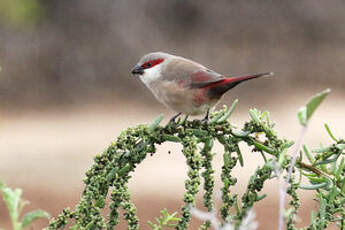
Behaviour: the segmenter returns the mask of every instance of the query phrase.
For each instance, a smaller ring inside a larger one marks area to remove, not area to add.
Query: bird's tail
[[[267,76],[273,76],[274,74],[273,72],[270,72],[266,73],[262,73],[251,75],[239,76],[226,78],[223,80],[219,82],[212,84],[207,87],[208,88],[207,93],[210,98],[218,98],[220,97],[226,92],[237,85],[242,82],[256,78]]]

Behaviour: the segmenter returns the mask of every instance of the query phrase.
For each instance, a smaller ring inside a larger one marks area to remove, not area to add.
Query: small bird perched
[[[200,64],[188,59],[162,52],[153,52],[143,56],[132,70],[131,72],[134,76],[138,76],[141,80],[151,91],[158,100],[169,108],[178,113],[170,120],[174,121],[180,114],[193,115],[198,115],[206,113],[205,121],[207,121],[209,112],[219,101],[223,94],[240,83],[244,81],[264,76],[272,76],[273,72],[233,77],[226,77],[216,72],[211,70]]]

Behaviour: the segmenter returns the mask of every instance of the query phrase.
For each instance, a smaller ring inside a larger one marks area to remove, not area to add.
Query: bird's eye
[[[153,67],[156,65],[161,63],[161,61],[162,63],[164,59],[156,59],[154,60],[148,61],[141,65],[142,68],[145,69]]]

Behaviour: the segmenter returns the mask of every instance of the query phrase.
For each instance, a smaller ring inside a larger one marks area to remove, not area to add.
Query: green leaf
[[[297,115],[301,125],[306,126],[311,117],[315,111],[329,93],[331,89],[327,89],[317,94],[309,100],[309,101],[306,106],[300,108]]]
[[[262,194],[264,195],[259,195],[256,200],[257,201],[259,201],[265,198],[266,198],[267,194]]]
[[[306,116],[307,112],[305,111],[307,111],[306,107],[301,107],[298,112],[297,115],[298,118],[301,125],[306,126],[307,122],[307,114]]]
[[[309,185],[305,185],[301,184],[298,186],[300,189],[309,190],[314,190],[326,187],[329,184],[326,182],[322,182],[324,183]]]
[[[186,132],[190,132],[194,135],[198,137],[204,137],[208,135],[209,133],[207,131],[198,129],[186,129]]]
[[[338,141],[333,134],[330,129],[328,125],[328,124],[325,123],[324,125],[326,130],[331,138],[332,139],[336,142]]]
[[[315,226],[317,215],[318,214],[314,211],[311,211],[311,222],[313,227],[317,227]]]
[[[155,119],[151,124],[149,127],[149,130],[152,131],[158,126],[163,119],[163,115],[162,114],[157,117]]]
[[[331,149],[330,145],[329,147],[324,147],[316,149],[313,150],[314,153],[322,153],[327,152],[331,150]]]
[[[254,122],[259,124],[260,123],[260,119],[259,118],[260,114],[258,110],[256,109],[251,109],[249,112],[249,114],[251,118]]]
[[[21,189],[15,189],[13,190],[7,187],[1,182],[0,183],[0,189],[3,195],[3,198],[9,211],[12,223],[16,226],[18,224],[17,221],[20,214],[18,211],[19,209],[21,199],[22,191]]]
[[[115,167],[112,169],[111,170],[107,175],[107,181],[110,182],[114,180],[116,176],[116,173],[118,169],[119,168]]]
[[[244,166],[244,162],[242,154],[239,147],[237,145],[237,150],[236,151],[238,155],[238,159],[241,166],[242,168]]]
[[[274,149],[271,148],[260,143],[256,141],[253,141],[254,146],[258,149],[266,152],[272,155],[275,155],[275,153]]]
[[[220,123],[226,120],[230,117],[233,112],[235,108],[238,103],[238,99],[235,99],[235,100],[232,104],[230,108],[217,122]]]
[[[313,97],[308,103],[306,107],[307,107],[307,121],[309,120],[315,111],[325,98],[331,91],[330,89],[326,89]]]
[[[345,158],[342,158],[340,163],[337,169],[336,170],[335,174],[335,178],[338,179],[340,178],[340,174],[342,173],[345,166]]]
[[[130,171],[131,171],[133,167],[129,164],[127,164],[119,170],[118,173],[119,176],[122,176],[126,174]]]
[[[181,138],[180,138],[176,136],[167,134],[163,134],[163,138],[165,141],[176,142],[178,143],[182,141]]]
[[[340,154],[336,154],[338,155],[333,155],[333,157],[328,158],[321,161],[316,162],[315,165],[322,165],[331,163],[337,161],[338,157],[339,159]]]
[[[280,166],[282,166],[286,158],[287,149],[283,149],[283,150],[279,155],[278,162]]]
[[[237,137],[246,137],[251,133],[248,131],[236,130],[232,130],[232,134]]]
[[[303,145],[303,149],[310,163],[313,164],[315,160],[309,149],[306,145]]]
[[[326,207],[327,203],[326,199],[325,199],[322,197],[320,197],[320,225],[323,226],[324,226],[324,224],[326,216]]]
[[[294,145],[296,143],[293,141],[289,141],[285,142],[282,146],[283,149],[287,149]]]
[[[206,140],[204,146],[204,147],[202,151],[206,153],[211,151],[214,145],[214,142],[212,138],[210,138]]]
[[[45,218],[49,219],[50,217],[48,213],[42,210],[37,210],[30,212],[26,214],[25,215],[21,221],[23,229],[24,228],[30,225],[34,220],[38,219]]]
[[[225,166],[226,166],[230,165],[231,161],[230,157],[228,153],[224,153],[223,156],[224,167]]]
[[[217,112],[219,113],[217,114],[207,123],[212,124],[213,124],[217,122],[218,122],[219,119],[224,116],[226,110],[224,110],[225,109],[227,108],[224,106],[223,111],[222,109],[221,111]]]

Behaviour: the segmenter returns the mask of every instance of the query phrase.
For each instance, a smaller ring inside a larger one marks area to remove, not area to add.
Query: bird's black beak
[[[131,73],[134,75],[142,75],[144,72],[144,70],[141,66],[137,65],[132,69]]]

